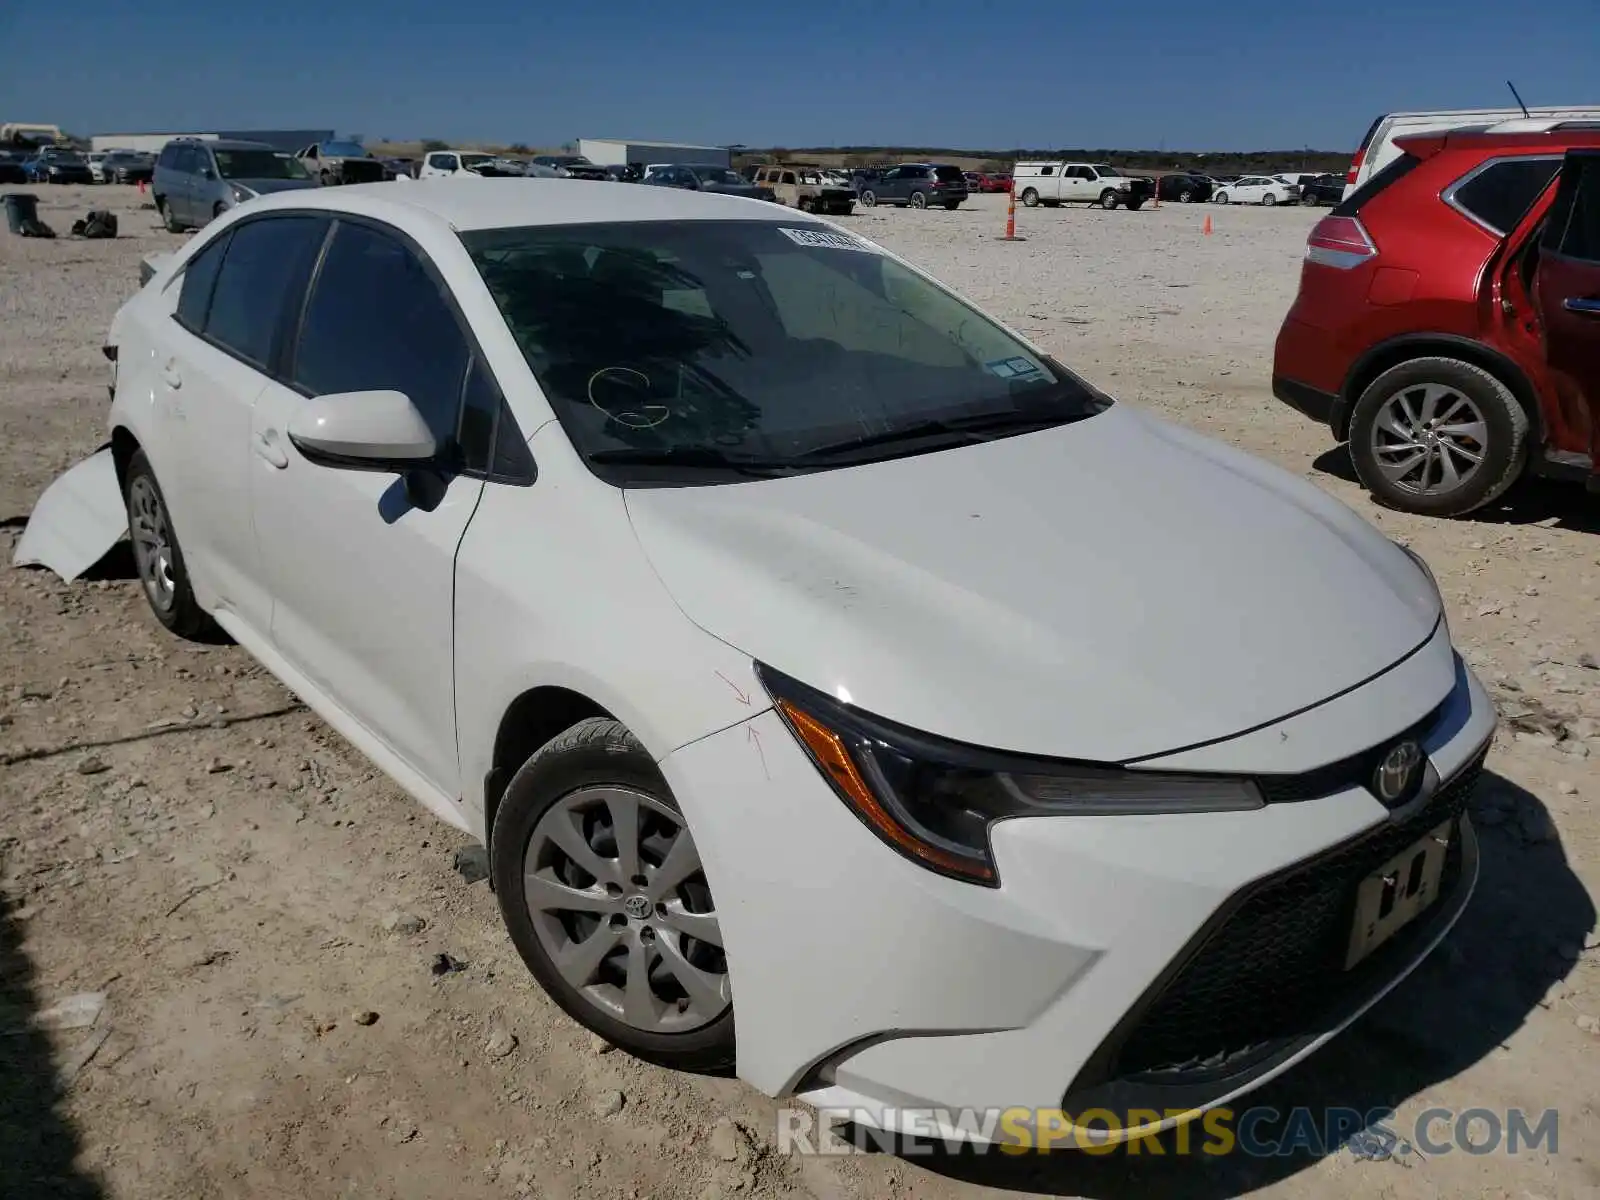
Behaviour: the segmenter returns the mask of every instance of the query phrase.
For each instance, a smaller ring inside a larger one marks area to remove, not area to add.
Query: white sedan
[[[1233,203],[1254,203],[1264,205],[1287,204],[1298,198],[1298,189],[1280,180],[1261,176],[1246,176],[1230,183],[1221,184],[1213,196],[1213,201],[1220,204]]]
[[[220,626],[433,814],[486,843],[500,912],[527,967],[572,1018],[644,1060],[694,1070],[733,1066],[751,1085],[905,1130],[917,1104],[1080,1112],[1096,1105],[1192,1115],[1278,1074],[1325,1042],[1416,966],[1459,916],[1476,881],[1478,849],[1464,809],[1496,724],[1489,699],[1452,647],[1437,588],[1423,563],[1308,482],[1117,402],[879,245],[763,201],[653,188],[590,189],[534,179],[404,188],[373,184],[265,196],[207,225],[119,311],[112,328],[111,447],[143,588],[158,621],[180,636]]]

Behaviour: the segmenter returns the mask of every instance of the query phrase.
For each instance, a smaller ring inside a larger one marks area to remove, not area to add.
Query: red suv
[[[1330,427],[1348,446],[1361,481],[1377,499],[1396,508],[1433,515],[1460,515],[1494,500],[1525,471],[1581,479],[1600,488],[1600,126],[1571,124],[1532,134],[1460,130],[1399,140],[1404,153],[1340,203],[1309,235],[1299,293],[1276,339],[1273,380],[1277,398]]]

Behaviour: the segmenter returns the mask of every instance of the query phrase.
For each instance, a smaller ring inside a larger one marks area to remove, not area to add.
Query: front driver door
[[[1534,283],[1534,301],[1542,323],[1548,367],[1565,411],[1586,418],[1591,472],[1600,471],[1600,152],[1569,152],[1545,227]]]
[[[340,216],[306,301],[301,329],[285,369],[285,383],[270,383],[256,403],[251,465],[253,511],[263,567],[272,599],[272,640],[288,662],[451,802],[460,796],[453,682],[453,594],[456,551],[484,487],[482,479],[444,472],[436,502],[419,508],[397,473],[324,465],[306,457],[289,441],[288,423],[307,397],[389,388],[407,394],[443,446],[456,443],[465,393],[469,406],[493,387],[439,274],[403,236],[389,227]]]

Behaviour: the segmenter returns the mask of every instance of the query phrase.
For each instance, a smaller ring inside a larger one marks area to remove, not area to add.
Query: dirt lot
[[[1600,668],[1600,507],[1580,491],[1527,487],[1473,521],[1426,521],[1375,510],[1322,430],[1275,403],[1267,390],[1272,337],[1294,290],[1308,212],[1168,205],[1136,214],[1072,209],[1021,212],[1022,243],[1002,243],[1003,197],[985,197],[958,213],[877,210],[851,221],[994,309],[1111,392],[1298,470],[1425,554],[1442,580],[1457,641],[1495,691],[1507,720],[1475,807],[1484,835],[1484,876],[1469,914],[1439,953],[1354,1030],[1258,1097],[1266,1104],[1397,1108],[1401,1132],[1427,1107],[1560,1110],[1558,1152],[1250,1159],[1053,1156],[1046,1160],[870,1155],[803,1159],[776,1154],[774,1104],[734,1081],[671,1075],[596,1045],[543,998],[515,956],[485,884],[456,868],[465,839],[433,822],[233,646],[189,646],[164,635],[147,611],[124,553],[71,587],[38,570],[0,569],[0,1196],[245,1197],[973,1197],[1015,1190],[1083,1196],[1599,1196],[1600,964],[1593,897],[1600,879]],[[0,547],[6,559],[40,490],[103,440],[106,399],[101,339],[145,252],[175,245],[131,188],[41,188],[44,219],[62,233],[90,207],[113,206],[123,219],[117,242],[26,241],[0,233]],[[105,993],[94,1024],[17,1034],[17,1022],[81,992]],[[436,975],[440,953],[461,967]]]

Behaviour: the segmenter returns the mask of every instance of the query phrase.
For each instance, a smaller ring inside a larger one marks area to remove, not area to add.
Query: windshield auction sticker
[[[869,253],[879,253],[875,248],[864,242],[849,235],[825,230],[779,227],[779,231],[798,245],[813,247],[841,249]]]

